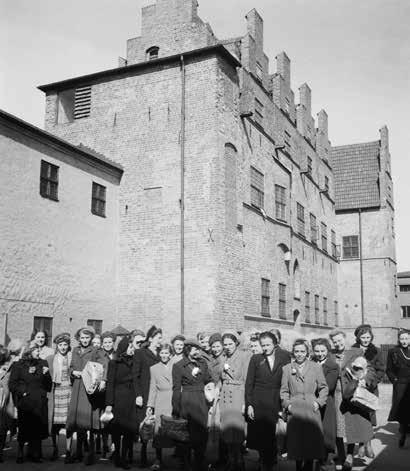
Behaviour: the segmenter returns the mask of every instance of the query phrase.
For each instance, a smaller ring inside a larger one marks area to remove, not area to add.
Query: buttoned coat
[[[391,421],[397,421],[402,424],[410,425],[410,348],[403,349],[397,346],[389,350],[387,360],[386,373],[393,386],[393,393],[392,404],[388,420]]]
[[[154,409],[155,419],[155,429],[154,446],[157,448],[162,448],[171,447],[174,445],[172,441],[164,439],[166,438],[161,436],[160,430],[161,420],[161,415],[170,416],[172,413],[172,366],[170,362],[166,365],[161,362],[150,367],[150,386],[147,406]]]
[[[277,349],[272,370],[264,354],[256,354],[252,356],[249,363],[245,386],[245,406],[247,411],[249,404],[254,408],[254,420],[248,420],[247,443],[248,448],[275,453],[276,447],[276,426],[278,418],[278,414],[281,409],[280,391],[282,376],[282,367],[290,362],[290,354],[282,349]]]
[[[137,407],[137,415],[139,424],[145,418],[150,385],[150,368],[159,362],[159,357],[147,347],[135,350],[133,366],[133,375],[135,387],[137,393],[137,397],[142,397],[143,401],[142,407]]]
[[[245,434],[246,424],[244,415],[245,409],[245,383],[250,359],[251,355],[247,352],[237,349],[231,357],[225,357],[221,375],[222,386],[220,396],[220,412],[222,437],[225,443],[230,444],[241,444],[245,439]]]
[[[287,431],[287,446],[289,459],[302,460],[323,459],[325,454],[323,431],[320,410],[315,411],[313,406],[314,402],[318,403],[320,407],[324,407],[326,403],[328,394],[328,387],[321,366],[307,359],[301,372],[293,362],[283,367],[283,373],[280,394],[282,401],[283,407],[289,411],[289,415]]]

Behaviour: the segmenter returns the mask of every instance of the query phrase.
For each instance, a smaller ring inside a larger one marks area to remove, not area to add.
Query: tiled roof
[[[336,210],[361,209],[378,206],[380,205],[380,195],[378,179],[379,175],[379,159],[380,144],[378,140],[374,142],[356,144],[344,146],[332,147],[330,155],[330,159],[334,174],[335,182],[335,194]]]

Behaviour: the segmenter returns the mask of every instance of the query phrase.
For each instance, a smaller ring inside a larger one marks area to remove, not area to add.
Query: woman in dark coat
[[[150,377],[150,368],[159,362],[158,350],[162,341],[162,330],[153,325],[148,331],[142,348],[135,351],[134,358],[133,371],[134,385],[136,392],[137,417],[138,427],[146,416],[148,397],[149,397]],[[141,440],[141,467],[146,467],[147,463],[147,442]]]
[[[89,361],[100,363],[103,367],[103,377],[98,388],[100,392],[105,388],[106,376],[108,364],[101,350],[90,345],[95,332],[92,327],[88,326],[78,330],[75,337],[79,342],[79,346],[75,347],[72,352],[72,358],[70,368],[70,376],[72,380],[72,390],[66,427],[67,435],[71,436],[73,432],[77,432],[77,447],[76,458],[72,457],[71,461],[78,460],[82,461],[82,449],[85,444],[86,432],[90,431],[90,438],[89,451],[86,461],[87,465],[93,464],[95,460],[95,432],[100,429],[100,402],[98,394],[88,394],[85,388],[82,378],[82,372]]]
[[[172,376],[173,387],[172,402],[172,412],[173,416],[183,418],[187,420],[190,439],[190,448],[184,450],[184,463],[187,468],[190,460],[191,448],[194,452],[194,467],[195,471],[206,470],[205,457],[205,453],[208,435],[207,426],[209,408],[205,397],[204,388],[206,384],[212,383],[212,378],[206,360],[202,358],[202,352],[201,347],[197,341],[193,339],[185,341],[184,352],[184,358],[177,363],[173,365]]]
[[[133,445],[134,436],[138,429],[138,425],[135,401],[137,396],[133,375],[134,348],[131,336],[124,336],[118,345],[116,359],[110,360],[108,368],[106,395],[106,413],[112,412],[114,417],[110,424],[115,448],[114,462],[116,466],[120,466],[124,469],[130,469],[130,464],[127,460]]]
[[[372,343],[374,338],[370,324],[363,324],[356,328],[355,332],[356,342],[353,347],[361,349],[363,355],[366,359],[368,363],[376,373],[377,383],[381,382],[385,373],[385,367],[380,349],[378,348]],[[367,456],[370,458],[374,458],[375,454],[372,448],[371,441],[364,444],[360,444],[358,453],[359,457]],[[376,414],[374,410],[371,414],[371,421],[373,426],[377,426]],[[379,393],[377,385],[373,393],[378,396]]]
[[[326,404],[321,410],[326,455],[326,460],[327,464],[330,464],[330,454],[335,452],[336,444],[336,413],[334,396],[339,375],[339,367],[335,360],[332,359],[330,355],[330,345],[328,340],[324,338],[320,338],[312,341],[313,353],[313,360],[322,366],[323,372],[329,389]]]
[[[254,354],[250,360],[245,385],[245,407],[247,412],[248,426],[247,447],[258,450],[263,471],[271,469],[276,462],[277,458],[276,427],[278,419],[278,414],[281,410],[280,390],[282,378],[282,368],[291,361],[290,353],[277,348],[277,337],[270,332],[263,332],[259,338],[264,354]]]
[[[52,382],[47,362],[39,358],[40,350],[38,346],[33,346],[25,351],[21,360],[14,364],[11,371],[9,383],[9,388],[13,396],[18,413],[18,448],[17,463],[22,463],[24,458],[24,444],[28,442],[31,457],[34,462],[41,462],[41,441],[48,437],[48,408],[47,393],[51,391]]]
[[[393,386],[393,392],[392,405],[388,420],[399,422],[399,448],[403,447],[406,439],[406,435],[410,430],[410,339],[409,331],[404,330],[399,332],[398,339],[398,345],[388,352],[387,361],[386,373]]]

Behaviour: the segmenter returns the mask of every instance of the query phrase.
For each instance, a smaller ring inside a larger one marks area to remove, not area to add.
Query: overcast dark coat
[[[392,404],[388,420],[391,421],[396,421],[402,424],[410,425],[410,348],[402,349],[399,347],[395,347],[388,351],[386,373],[393,386],[393,393]],[[404,355],[409,358],[408,360]]]

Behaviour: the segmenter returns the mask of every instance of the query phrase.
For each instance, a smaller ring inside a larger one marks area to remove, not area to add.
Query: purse
[[[163,436],[175,441],[178,442],[186,443],[190,441],[190,437],[188,429],[188,423],[187,419],[170,417],[171,416],[160,415],[161,427],[160,429]]]
[[[204,387],[204,392],[206,400],[209,404],[212,404],[214,401],[216,397],[216,393],[217,393],[215,385],[213,382],[209,382],[211,383],[207,383]]]
[[[351,402],[361,407],[375,411],[379,409],[379,398],[374,394],[368,391],[364,386],[358,385],[352,397]]]
[[[103,375],[103,365],[97,362],[88,361],[85,366],[81,373],[82,380],[86,390],[87,394],[93,394],[96,390],[102,379]]]
[[[141,441],[146,443],[154,438],[155,424],[155,416],[148,416],[150,417],[145,417],[141,424],[140,423],[139,432],[141,440]]]

